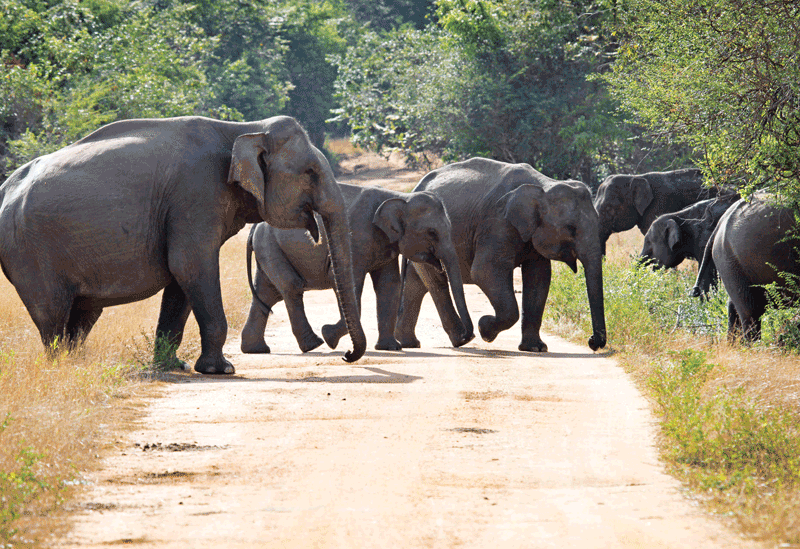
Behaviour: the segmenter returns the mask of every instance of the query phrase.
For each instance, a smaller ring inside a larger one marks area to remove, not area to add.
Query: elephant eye
[[[427,233],[430,239],[434,241],[438,241],[438,235],[435,229],[428,229]]]

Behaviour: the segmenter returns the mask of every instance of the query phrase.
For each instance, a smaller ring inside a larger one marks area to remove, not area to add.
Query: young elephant
[[[381,350],[398,350],[402,348],[393,335],[400,296],[398,255],[402,254],[413,261],[429,263],[435,270],[445,269],[459,315],[443,316],[444,327],[453,345],[459,347],[474,338],[472,324],[466,307],[460,270],[451,236],[451,224],[442,201],[429,193],[401,193],[380,188],[339,184],[346,204],[352,234],[353,268],[357,296],[360,301],[366,274],[370,273],[376,293],[379,339],[374,348]],[[304,290],[333,288],[328,250],[323,233],[321,244],[315,244],[304,230],[279,230],[265,223],[259,223],[252,228],[248,241],[247,264],[253,299],[247,321],[242,333],[241,350],[246,353],[267,353],[271,350],[264,340],[264,332],[271,307],[281,300],[285,300],[293,332],[302,351],[306,352],[316,348],[323,342],[313,331],[306,316],[302,300]],[[322,332],[325,342],[334,349],[340,338],[347,333],[344,320],[340,319],[337,324],[324,326]],[[255,253],[257,269],[254,284],[252,280],[251,251]],[[447,307],[453,311],[453,304],[447,291]]]
[[[475,158],[437,169],[425,175],[414,190],[430,192],[441,199],[451,217],[454,241],[460,262],[464,282],[477,284],[490,300],[496,314],[483,316],[479,322],[479,331],[485,341],[493,341],[498,333],[513,326],[520,317],[513,282],[513,270],[520,265],[522,270],[522,339],[519,350],[542,352],[548,350],[539,333],[551,278],[551,259],[564,262],[577,273],[577,259],[584,265],[593,330],[588,346],[595,351],[606,344],[598,218],[587,186],[577,181],[554,181],[525,164],[510,164],[482,158]],[[414,332],[424,294],[430,291],[435,304],[442,311],[441,301],[446,289],[444,278],[430,266],[417,264],[407,271],[396,333],[402,347],[420,346]]]
[[[604,254],[606,243],[611,234],[628,230],[637,225],[644,235],[652,223],[658,216],[677,211],[701,200],[713,198],[718,194],[716,189],[704,186],[701,172],[697,169],[684,169],[667,172],[652,172],[639,175],[629,175],[621,174],[608,176],[598,188],[594,203],[600,219],[600,238]]]
[[[659,268],[675,268],[686,258],[701,261],[707,243],[719,220],[731,205],[739,199],[738,194],[730,194],[719,198],[701,201],[677,212],[661,215],[652,223],[646,234],[640,258]]]
[[[785,282],[780,273],[799,275],[797,224],[792,210],[780,207],[771,202],[769,195],[759,194],[750,201],[741,199],[729,208],[722,217],[706,248],[693,294],[700,295],[708,288],[709,266],[712,261],[729,296],[728,311],[728,337],[733,338],[740,334],[748,341],[759,340],[761,333],[760,319],[766,309],[768,301],[764,286],[775,282],[781,285]]]

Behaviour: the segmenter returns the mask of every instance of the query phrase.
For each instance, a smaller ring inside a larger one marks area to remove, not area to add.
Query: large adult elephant
[[[774,283],[784,287],[786,282],[780,273],[787,273],[795,278],[800,275],[800,265],[798,229],[794,212],[790,209],[777,206],[769,195],[760,193],[750,199],[741,199],[729,208],[721,218],[706,248],[693,292],[698,297],[710,286],[709,270],[712,260],[729,297],[728,308],[728,332],[730,338],[741,336],[750,341],[759,339],[761,334],[761,317],[767,308],[768,298],[764,286]],[[786,292],[794,298],[799,297],[792,292]]]
[[[513,282],[513,270],[520,265],[522,270],[522,339],[518,349],[525,351],[544,352],[548,346],[540,339],[540,329],[551,278],[551,260],[562,261],[577,273],[577,259],[584,265],[593,331],[588,344],[594,351],[606,345],[600,241],[598,235],[598,218],[587,186],[577,181],[557,181],[543,175],[526,164],[510,164],[482,158],[474,158],[437,169],[424,176],[413,191],[428,191],[442,200],[451,219],[454,241],[460,262],[463,282],[477,284],[490,300],[496,314],[483,316],[478,323],[480,335],[486,341],[493,341],[498,333],[513,326],[520,317]],[[446,279],[430,265],[414,264],[414,268],[407,270],[396,335],[403,348],[420,346],[414,332],[423,296],[430,290],[435,303],[446,291]]]
[[[618,174],[607,177],[599,187],[595,197],[594,204],[600,219],[600,238],[604,254],[606,243],[611,234],[628,230],[637,225],[644,235],[652,223],[658,216],[679,210],[701,200],[713,198],[718,194],[715,188],[704,186],[702,175],[699,169],[682,169],[668,172],[652,172],[639,175]]]
[[[220,292],[219,251],[222,244],[247,224],[264,220],[280,228],[306,227],[316,239],[320,233],[312,212],[319,212],[330,238],[330,250],[338,293],[354,346],[344,359],[354,362],[364,354],[367,342],[360,324],[352,274],[350,237],[343,199],[328,162],[293,118],[280,116],[255,122],[237,123],[198,117],[128,120],[113,123],[58,151],[35,159],[15,171],[0,188],[0,262],[35,323],[47,349],[56,341],[71,347],[85,339],[105,307],[144,299],[164,289],[156,334],[179,346],[189,312],[193,312],[200,328],[202,351],[194,369],[205,374],[233,374],[234,368],[221,352],[228,331]],[[174,350],[167,361],[178,365]]]
[[[361,296],[366,276],[370,273],[375,291],[379,333],[375,348],[381,350],[397,350],[402,349],[394,334],[400,295],[399,253],[414,261],[429,263],[446,272],[452,291],[452,301],[449,293],[442,300],[450,309],[457,308],[459,322],[455,325],[446,324],[450,316],[444,316],[444,327],[453,345],[459,347],[474,338],[472,323],[467,310],[458,260],[451,236],[452,228],[445,207],[437,197],[425,192],[403,193],[377,187],[340,184],[352,232],[353,268],[357,298]],[[264,222],[253,226],[248,239],[247,265],[253,296],[249,315],[241,336],[241,350],[246,353],[267,353],[271,351],[263,337],[271,307],[281,299],[285,301],[293,333],[302,352],[309,351],[324,343],[309,324],[302,301],[305,290],[332,288],[327,248],[313,243],[303,229],[280,230]],[[338,323],[322,326],[323,340],[334,349],[347,329],[341,318]],[[256,258],[255,282],[252,281],[251,250]]]

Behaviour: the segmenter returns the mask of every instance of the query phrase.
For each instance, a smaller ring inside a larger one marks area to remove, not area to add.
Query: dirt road
[[[272,355],[241,355],[236,334],[230,334],[226,352],[238,369],[235,378],[188,377],[184,383],[171,384],[149,406],[141,427],[123,437],[96,474],[62,547],[107,547],[123,545],[166,548],[266,548],[571,547],[712,548],[750,547],[681,496],[677,482],[662,472],[654,448],[654,421],[647,404],[613,360],[592,354],[588,348],[546,337],[551,352],[539,356],[518,352],[519,326],[505,332],[491,345],[477,340],[461,349],[451,349],[428,297],[417,332],[423,348],[401,352],[370,352],[354,365],[341,360],[347,338],[336,352],[324,347],[302,356],[290,332],[284,307],[278,305],[266,333]],[[306,293],[308,314],[316,329],[338,315],[332,291]],[[368,283],[364,296],[364,326],[372,345],[376,337],[374,295]],[[474,321],[490,310],[488,301],[471,285],[467,297]]]

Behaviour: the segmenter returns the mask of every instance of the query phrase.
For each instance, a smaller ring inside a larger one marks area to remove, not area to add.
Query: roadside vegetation
[[[605,304],[610,346],[607,352],[633,376],[642,392],[648,397],[660,422],[660,451],[667,468],[689,487],[691,496],[704,502],[711,511],[734,520],[744,534],[779,545],[800,543],[800,415],[797,404],[800,393],[800,358],[795,347],[786,347],[786,334],[797,331],[797,310],[772,308],[765,317],[763,341],[749,346],[727,340],[727,296],[722,289],[711,294],[707,303],[687,296],[695,281],[696,265],[673,270],[653,271],[635,261],[643,240],[637,229],[611,237],[604,269]],[[560,265],[555,270],[546,312],[545,328],[580,343],[591,330],[584,280]]]

